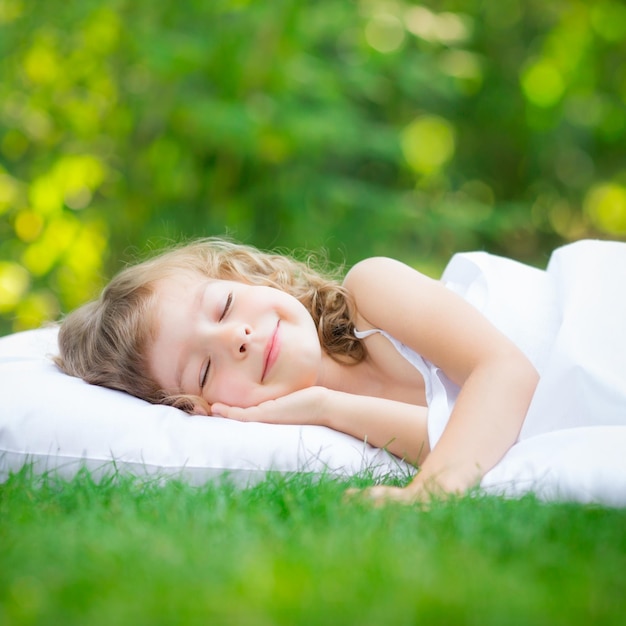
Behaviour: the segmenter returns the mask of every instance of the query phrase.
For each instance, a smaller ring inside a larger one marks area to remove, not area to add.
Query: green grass
[[[99,625],[223,624],[262,625],[352,624],[385,626],[397,624],[557,625],[562,624],[626,624],[626,510],[563,504],[543,504],[530,497],[512,501],[491,497],[468,497],[432,504],[429,510],[396,506],[374,509],[361,502],[344,501],[345,482],[326,478],[268,476],[262,483],[244,490],[222,482],[195,488],[176,481],[148,484],[120,477],[96,484],[86,472],[67,482],[55,478],[37,479],[24,470],[0,486],[0,625],[20,624]]]

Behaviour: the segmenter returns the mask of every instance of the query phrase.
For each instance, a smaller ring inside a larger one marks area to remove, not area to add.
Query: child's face
[[[224,280],[211,279],[196,273],[182,272],[156,282],[154,290],[156,300],[154,341],[148,348],[148,360],[151,373],[166,392],[172,394],[190,394],[203,397],[208,403],[220,402],[232,406],[247,407],[316,384],[321,364],[321,348],[313,320],[304,306],[292,296],[277,289]]]

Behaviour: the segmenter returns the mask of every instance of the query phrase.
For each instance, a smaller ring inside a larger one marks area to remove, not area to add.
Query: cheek
[[[211,395],[211,402],[218,402],[233,406],[244,408],[258,404],[258,400],[255,397],[253,385],[249,382],[234,375],[234,374],[217,377],[215,380]]]

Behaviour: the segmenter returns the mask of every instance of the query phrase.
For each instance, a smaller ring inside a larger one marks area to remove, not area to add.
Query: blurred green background
[[[261,247],[327,249],[332,260],[350,263],[368,255],[391,255],[436,276],[454,251],[482,248],[542,266],[554,246],[583,236],[626,239],[626,5],[616,0],[459,0],[423,2],[368,0],[161,0],[66,0],[62,2],[0,0],[0,334],[37,326],[94,297],[106,279],[139,250],[194,236],[225,233]]]

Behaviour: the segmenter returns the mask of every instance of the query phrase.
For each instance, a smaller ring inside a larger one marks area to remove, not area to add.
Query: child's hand
[[[431,499],[432,495],[423,489],[418,490],[407,487],[379,486],[381,485],[362,489],[349,489],[346,493],[347,498],[351,500],[359,500],[372,503],[375,506],[382,506],[392,503],[397,503],[409,505],[416,504],[425,504]]]
[[[454,495],[461,495],[459,490],[446,490],[439,484],[431,480],[426,484],[420,479],[419,473],[406,487],[382,486],[375,486],[364,489],[347,489],[346,496],[350,499],[359,499],[363,501],[370,502],[375,506],[382,506],[392,503],[411,505],[419,504],[423,508],[428,508],[427,505],[434,499],[441,500]]]
[[[274,400],[270,400],[249,408],[243,408],[230,406],[220,403],[214,403],[211,408],[213,415],[220,416],[244,422],[259,422],[277,424],[284,424],[317,425],[321,424],[324,414],[324,401],[328,391],[325,387],[312,386],[292,393]]]

